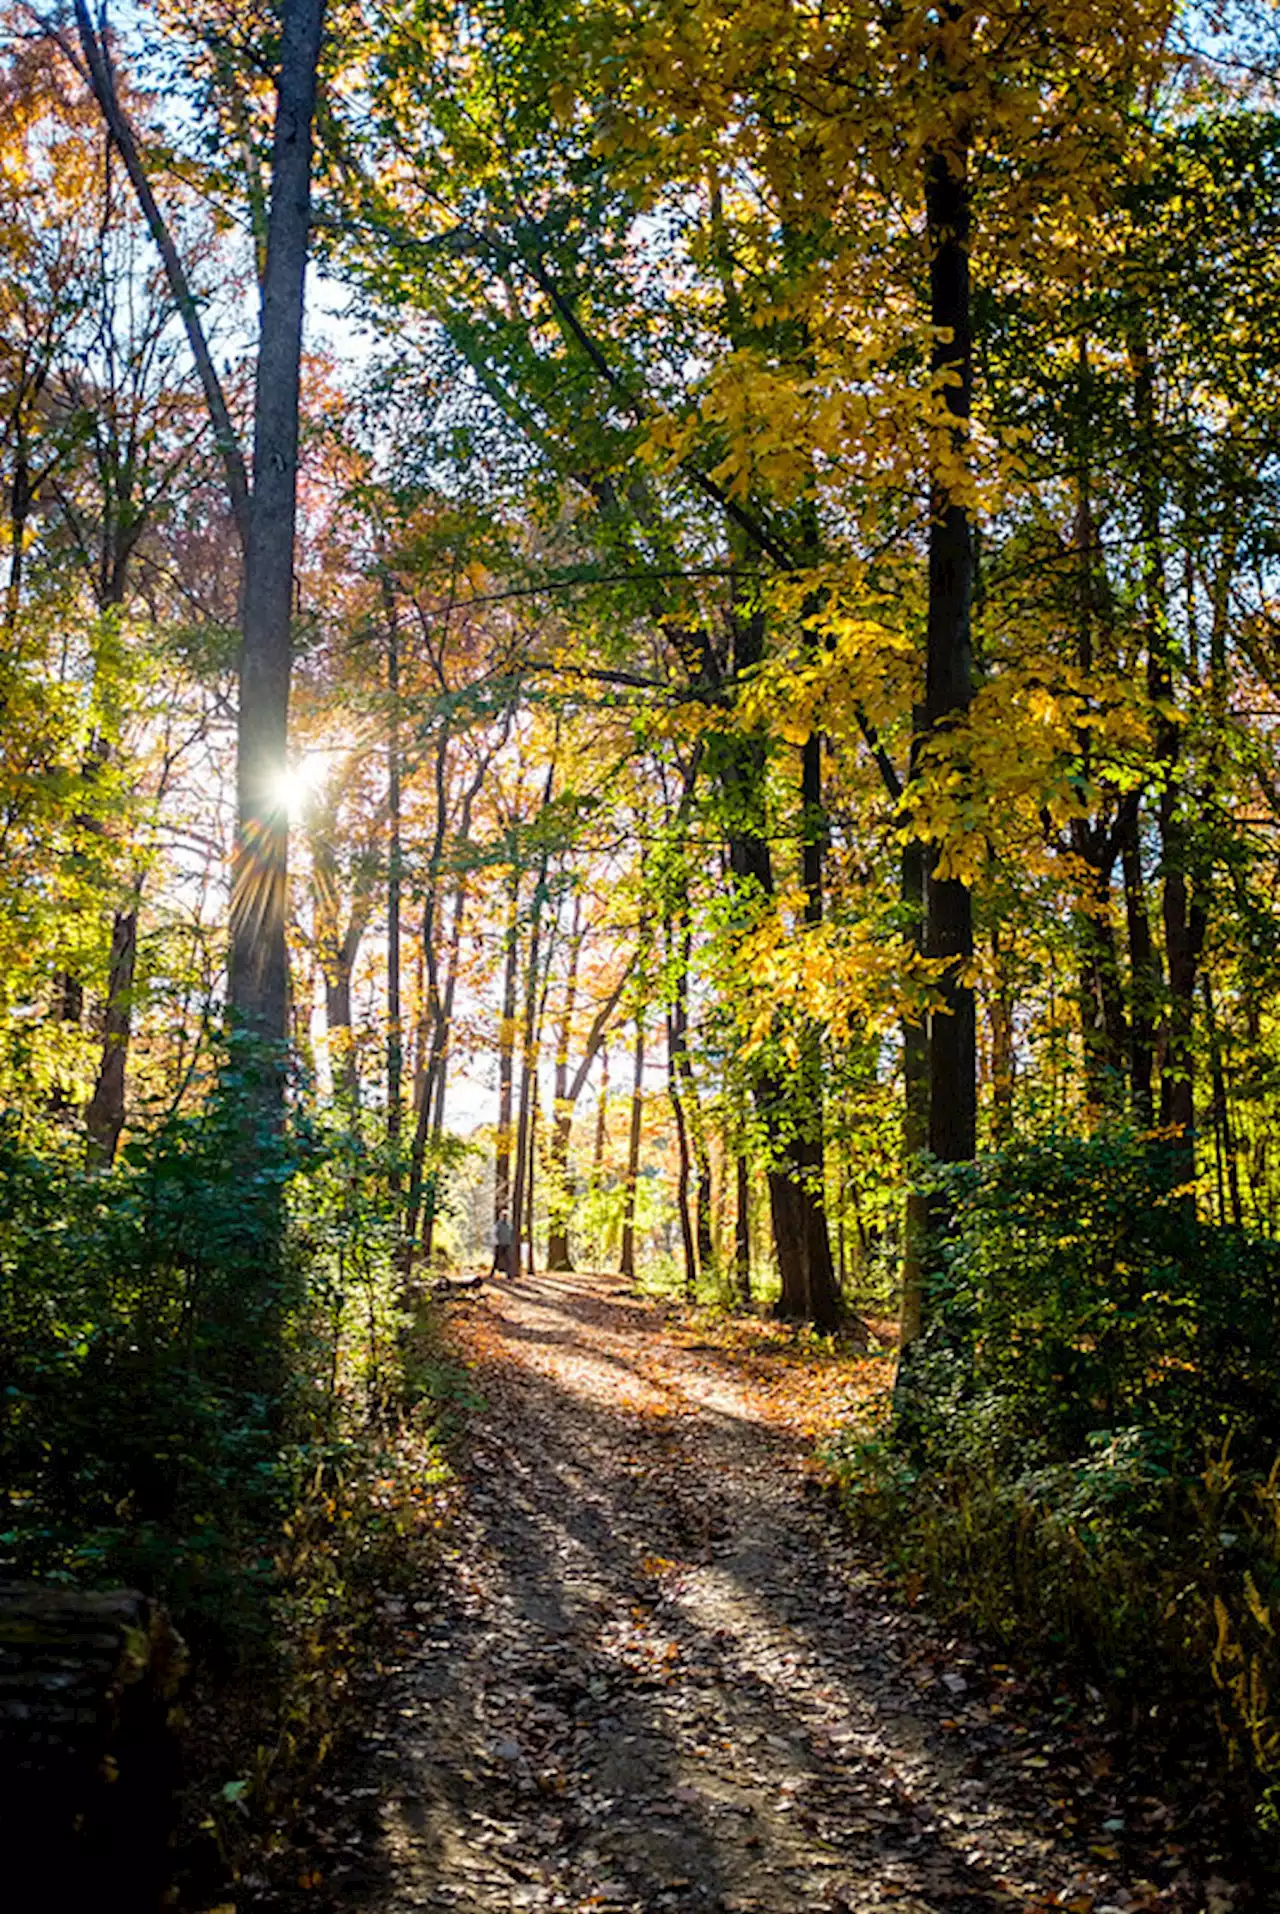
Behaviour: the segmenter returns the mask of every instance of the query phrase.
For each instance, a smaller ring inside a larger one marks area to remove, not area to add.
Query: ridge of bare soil
[[[412,1908],[499,1914],[518,1909],[696,1910],[698,1914],[1037,1914],[1227,1914],[1246,1905],[1239,1889],[1191,1867],[1167,1807],[1116,1773],[1106,1743],[1031,1707],[1008,1671],[980,1663],[955,1636],[890,1596],[875,1565],[814,1487],[812,1438],[888,1378],[883,1358],[821,1354],[760,1325],[711,1335],[606,1277],[540,1275],[449,1303],[450,1337],[484,1401],[469,1418],[457,1517],[442,1587],[391,1605],[398,1641],[356,1769],[336,1777],[318,1818],[305,1898],[351,1914],[403,1914]]]

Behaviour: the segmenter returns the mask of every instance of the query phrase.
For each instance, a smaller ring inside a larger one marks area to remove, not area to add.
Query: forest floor
[[[989,1659],[896,1591],[826,1498],[813,1461],[816,1439],[889,1380],[889,1357],[834,1353],[762,1322],[721,1324],[630,1295],[608,1277],[539,1276],[450,1302],[448,1336],[483,1401],[469,1414],[446,1571],[432,1587],[389,1603],[396,1650],[376,1689],[368,1734],[316,1807],[304,1898],[354,1914],[545,1909],[746,1914],[967,1914],[1062,1909],[1079,1914],[1231,1914],[1247,1896],[1190,1854],[1205,1850],[1121,1761],[1105,1733]]]

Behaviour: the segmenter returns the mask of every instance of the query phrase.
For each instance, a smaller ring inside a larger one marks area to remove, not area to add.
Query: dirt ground
[[[452,1338],[484,1403],[469,1416],[457,1523],[441,1586],[391,1605],[400,1650],[378,1693],[377,1714],[355,1766],[336,1778],[317,1827],[314,1873],[305,1881],[345,1914],[534,1909],[859,1914],[994,1914],[994,1910],[1227,1914],[1245,1901],[1208,1867],[1191,1868],[1168,1809],[1118,1772],[1103,1735],[1031,1702],[1014,1672],[984,1660],[888,1588],[873,1559],[850,1538],[813,1472],[813,1437],[886,1376],[886,1358],[832,1358],[764,1328],[719,1334],[598,1277],[537,1276],[449,1304]]]

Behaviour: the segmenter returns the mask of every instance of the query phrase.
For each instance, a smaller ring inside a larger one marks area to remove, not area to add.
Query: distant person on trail
[[[513,1273],[511,1267],[513,1239],[512,1225],[506,1211],[502,1209],[497,1216],[494,1226],[494,1246],[493,1259],[490,1274],[510,1277]]]

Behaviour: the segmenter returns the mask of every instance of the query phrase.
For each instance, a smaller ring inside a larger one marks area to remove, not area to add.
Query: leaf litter
[[[610,1277],[540,1275],[447,1303],[453,1347],[470,1368],[480,1396],[458,1459],[462,1486],[442,1576],[416,1599],[389,1603],[397,1653],[371,1680],[369,1728],[354,1764],[334,1777],[317,1802],[307,1867],[286,1903],[353,1914],[611,1909],[624,1914],[1181,1914],[1240,1914],[1252,1904],[1241,1886],[1194,1864],[1165,1803],[1131,1794],[1103,1736],[1040,1707],[1012,1668],[988,1660],[901,1595],[819,1492],[813,1442],[888,1384],[884,1355],[843,1353],[758,1320],[720,1323],[631,1295]]]

